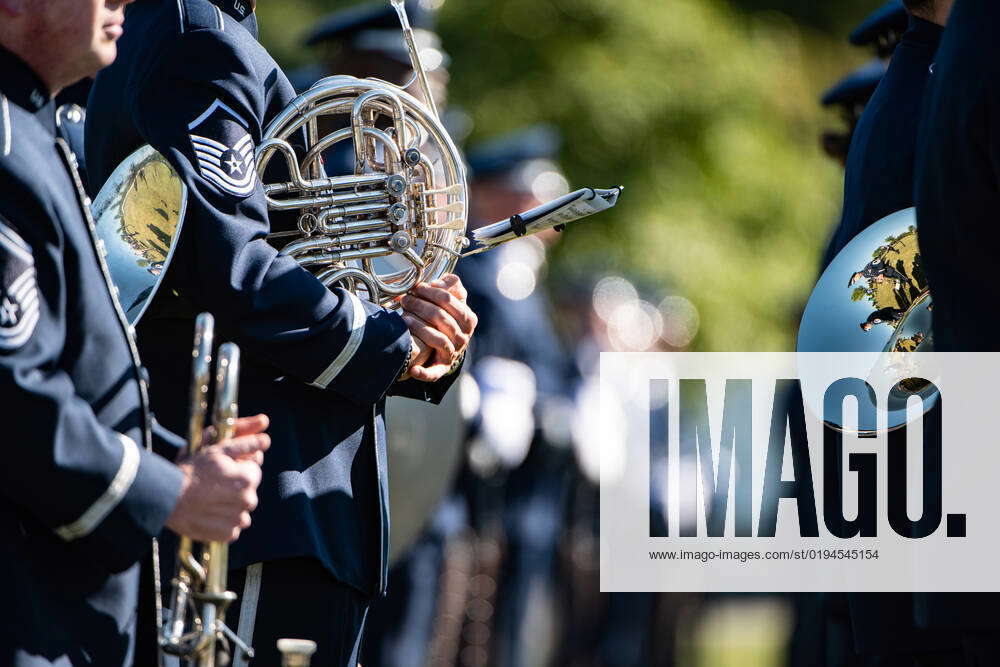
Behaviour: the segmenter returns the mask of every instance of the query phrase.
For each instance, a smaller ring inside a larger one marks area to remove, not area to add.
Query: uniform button
[[[83,201],[85,207],[90,208],[92,204],[92,200],[88,197],[85,197]]]

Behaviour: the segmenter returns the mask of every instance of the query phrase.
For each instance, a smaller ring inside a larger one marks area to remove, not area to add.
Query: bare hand
[[[264,433],[269,425],[269,418],[264,413],[250,417],[238,418],[235,423],[234,439],[218,444],[228,456],[234,459],[250,458],[259,465],[263,464],[263,450],[257,446],[256,439],[243,437]],[[203,436],[204,442],[208,443],[212,441],[213,435],[210,428],[206,428]]]
[[[269,422],[264,415],[238,420],[235,438],[204,448],[195,455],[180,462],[178,466],[184,474],[180,497],[166,524],[172,531],[198,541],[233,542],[250,524],[250,514],[258,504],[256,491],[260,483],[263,453],[270,445],[270,438],[262,432]]]
[[[402,298],[403,317],[418,347],[418,356],[409,369],[409,376],[422,381],[433,382],[443,378],[465,352],[479,319],[466,303],[467,293],[459,278],[453,274],[449,274],[431,283],[420,283],[408,294]]]

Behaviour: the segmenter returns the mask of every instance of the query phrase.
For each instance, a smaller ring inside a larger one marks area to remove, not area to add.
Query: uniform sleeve
[[[461,373],[466,360],[464,356],[456,369],[436,382],[430,383],[412,379],[396,383],[390,391],[390,395],[432,403],[436,405],[440,403]]]
[[[133,114],[140,131],[178,170],[190,193],[178,250],[170,269],[172,284],[199,308],[210,311],[234,333],[238,344],[293,378],[333,392],[360,405],[371,405],[381,399],[402,371],[410,351],[410,337],[402,317],[342,290],[330,291],[292,259],[280,256],[265,238],[270,229],[264,191],[256,176],[254,149],[261,139],[264,84],[226,32],[202,29],[184,34],[142,85]]]
[[[162,426],[154,417],[152,421],[152,443],[153,451],[167,460],[172,462],[177,460],[181,453],[186,447],[187,443],[185,439]]]
[[[0,494],[35,517],[65,541],[78,543],[111,571],[122,571],[138,561],[149,548],[151,538],[160,532],[176,503],[182,480],[182,472],[162,458],[144,449],[128,436],[105,427],[98,420],[89,403],[78,396],[72,378],[59,367],[62,354],[69,342],[65,339],[67,290],[57,232],[51,225],[46,228],[44,211],[28,203],[23,195],[0,201],[0,402],[4,407],[3,441],[6,461],[0,468]]]

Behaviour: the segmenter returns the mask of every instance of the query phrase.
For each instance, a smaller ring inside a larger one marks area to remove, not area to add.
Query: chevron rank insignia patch
[[[21,348],[32,335],[39,318],[40,309],[34,261],[30,246],[0,218],[0,351],[11,351]]]
[[[224,192],[242,198],[249,196],[253,191],[257,180],[254,153],[255,147],[246,122],[234,111],[220,100],[216,100],[210,107],[189,125],[190,136],[199,172],[202,177]]]

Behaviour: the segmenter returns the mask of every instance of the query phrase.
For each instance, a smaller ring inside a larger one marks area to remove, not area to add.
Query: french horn
[[[822,274],[807,303],[798,332],[797,349],[805,402],[815,414],[824,416],[841,412],[825,409],[822,386],[810,387],[811,368],[826,363],[821,356],[808,354],[820,352],[848,352],[869,356],[870,378],[899,380],[883,409],[886,414],[885,428],[893,430],[907,424],[907,404],[911,396],[923,398],[925,411],[935,404],[938,395],[932,384],[908,377],[913,368],[911,352],[931,352],[935,349],[932,322],[933,302],[920,256],[915,209],[909,208],[892,214],[876,222],[852,239],[837,255]],[[860,435],[876,435],[875,424],[858,424]],[[845,424],[826,422],[830,427],[845,430]]]
[[[397,9],[422,101],[401,87],[381,80],[339,76],[324,78],[300,95],[264,129],[264,137],[257,151],[257,166],[271,212],[294,211],[298,214],[297,230],[272,233],[269,238],[328,287],[341,287],[366,296],[370,301],[384,305],[413,288],[418,282],[434,280],[452,271],[467,241],[465,235],[468,207],[468,191],[463,158],[440,120],[402,0],[390,0]],[[352,146],[354,174],[343,176],[326,176],[323,157],[347,144]],[[270,184],[265,178],[271,159],[282,159],[290,180]],[[305,132],[306,151],[296,152],[294,145]],[[347,125],[321,135],[320,127],[336,126],[346,119]]]
[[[622,188],[604,190],[585,189],[490,227],[491,237],[478,232],[467,239],[468,189],[464,159],[440,119],[403,0],[389,0],[397,11],[413,69],[412,80],[400,86],[379,79],[335,76],[322,79],[293,100],[264,129],[253,157],[272,223],[268,241],[283,255],[292,258],[329,288],[344,288],[374,303],[392,307],[395,299],[421,282],[429,282],[453,271],[458,259],[549,228],[561,229],[567,223],[614,206]],[[189,193],[173,164],[148,144],[131,154],[116,168],[93,201],[93,214],[119,300],[131,325],[138,323],[159,289],[182,233]],[[463,440],[457,401],[451,400],[437,412],[436,423],[444,425],[445,435],[418,434],[408,439],[434,445],[434,456],[457,461]],[[347,152],[353,173],[331,176],[331,155]],[[413,421],[390,429],[390,440],[408,441],[401,429],[413,430]],[[391,407],[407,417],[422,418],[415,406]],[[420,504],[425,515],[439,499],[423,493]],[[390,467],[401,457],[399,448],[390,448]],[[410,531],[395,543],[405,545],[413,536]],[[408,461],[415,465],[419,458],[408,453]],[[415,82],[418,95],[406,92]]]

